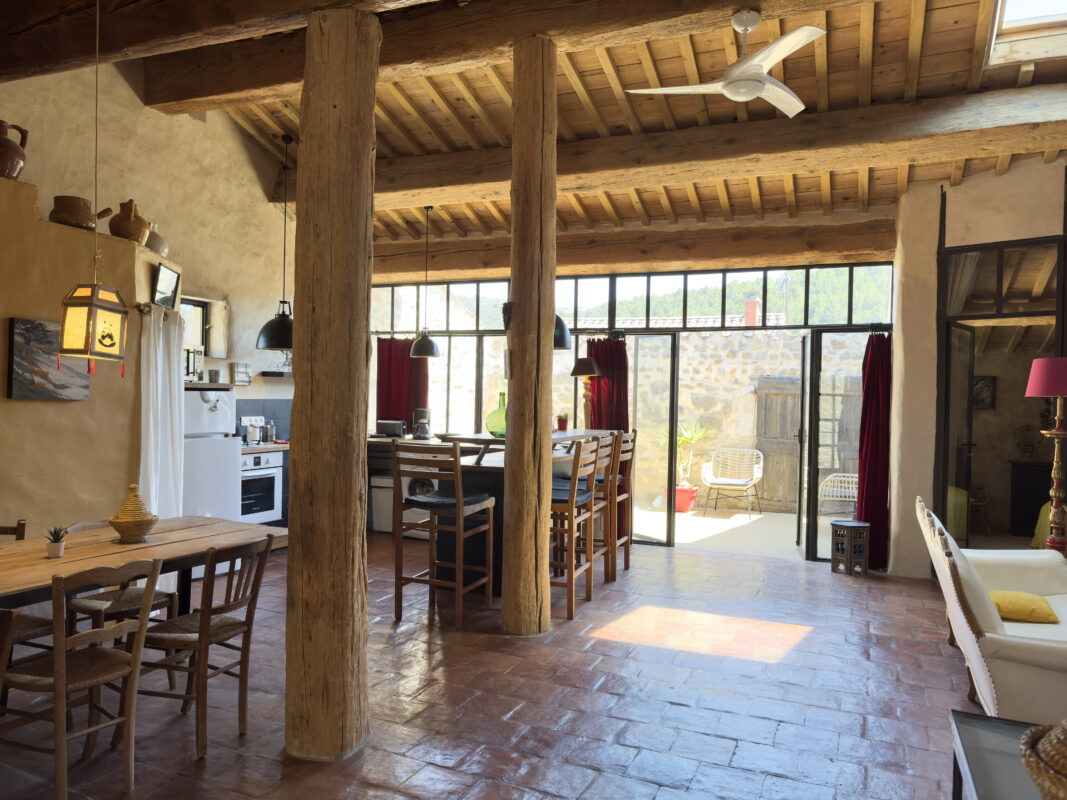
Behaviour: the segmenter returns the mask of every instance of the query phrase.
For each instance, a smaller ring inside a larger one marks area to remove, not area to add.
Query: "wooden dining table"
[[[178,575],[179,613],[189,613],[192,568],[204,564],[208,549],[246,544],[274,534],[273,549],[287,547],[287,529],[207,517],[180,517],[159,521],[142,544],[120,544],[117,532],[109,526],[69,533],[65,538],[66,544],[63,557],[50,559],[46,556],[46,540],[42,537],[0,544],[0,608],[13,608],[49,599],[53,575],[68,575],[97,567],[118,567],[137,560],[159,558],[163,560],[162,572],[176,571]]]

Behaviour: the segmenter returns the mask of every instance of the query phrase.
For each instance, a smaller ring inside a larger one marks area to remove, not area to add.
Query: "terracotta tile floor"
[[[577,620],[563,620],[562,592],[554,590],[554,631],[539,638],[497,636],[499,611],[482,611],[476,598],[464,631],[451,630],[446,592],[439,619],[427,607],[426,590],[407,587],[404,622],[394,626],[391,542],[383,535],[370,535],[370,676],[373,734],[364,749],[338,764],[299,762],[283,752],[285,556],[276,554],[269,568],[257,617],[247,737],[236,735],[236,681],[215,678],[209,686],[209,752],[202,762],[193,757],[193,715],[181,716],[176,702],[144,697],[138,703],[137,798],[462,798],[739,798],[928,798],[948,796],[952,762],[947,709],[968,708],[963,660],[945,641],[944,605],[933,582],[833,576],[827,565],[653,547],[636,547],[633,569],[606,587],[598,570],[593,603],[579,602]],[[0,747],[0,797],[52,798],[50,757]],[[71,797],[101,800],[121,795],[121,760],[104,745],[90,761],[70,765]],[[412,563],[424,560],[424,544],[408,545]]]

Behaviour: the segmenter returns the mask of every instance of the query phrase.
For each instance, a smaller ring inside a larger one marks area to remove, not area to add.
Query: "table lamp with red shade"
[[[1033,361],[1025,396],[1030,397],[1056,397],[1056,421],[1054,429],[1041,432],[1054,441],[1054,450],[1052,476],[1053,485],[1051,491],[1050,533],[1046,544],[1047,548],[1064,553],[1065,548],[1063,500],[1067,494],[1064,484],[1065,474],[1061,453],[1061,445],[1067,434],[1064,411],[1064,398],[1067,394],[1067,357],[1037,358]]]

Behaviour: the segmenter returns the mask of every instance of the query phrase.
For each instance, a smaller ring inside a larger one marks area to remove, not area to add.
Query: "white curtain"
[[[181,367],[183,324],[180,314],[153,305],[151,315],[142,316],[140,367],[141,383],[141,437],[139,491],[147,506],[162,519],[181,516],[184,450],[183,377]]]
[[[951,259],[948,265],[947,312],[948,316],[955,316],[961,314],[974,288],[978,275],[978,266],[981,253],[977,251],[958,253]]]

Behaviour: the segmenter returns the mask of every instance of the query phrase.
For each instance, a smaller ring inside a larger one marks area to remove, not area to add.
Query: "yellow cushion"
[[[989,592],[1000,616],[1004,620],[1039,623],[1058,623],[1059,619],[1053,611],[1047,600],[1042,596],[1026,592],[1002,590],[993,590]]]
[[[1031,542],[1030,547],[1036,549],[1045,549],[1047,539],[1050,534],[1050,521],[1051,501],[1047,501],[1040,510],[1034,531],[1034,535]]]

